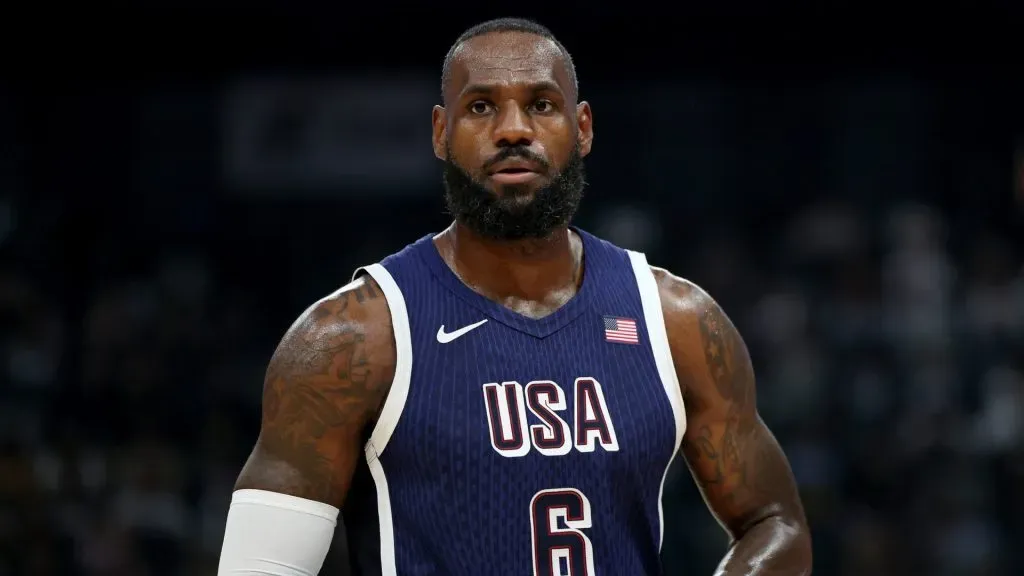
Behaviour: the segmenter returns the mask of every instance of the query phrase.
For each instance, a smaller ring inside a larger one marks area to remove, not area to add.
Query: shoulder
[[[701,287],[662,268],[652,266],[651,269],[658,287],[669,345],[678,371],[689,373],[696,371],[702,373],[713,367],[708,365],[725,356],[735,356],[739,361],[747,356],[746,347],[737,329],[721,306]]]
[[[712,297],[698,285],[663,268],[651,266],[659,294],[667,329],[670,339],[674,336],[677,338],[685,335],[692,330],[699,332],[701,322],[711,320],[714,315],[725,314]]]
[[[274,382],[274,376],[285,374],[321,374],[335,378],[360,381],[369,390],[376,389],[386,393],[394,373],[396,353],[390,310],[381,288],[371,276],[363,275],[312,304],[296,319],[280,342],[271,363],[267,382]]]
[[[303,336],[303,340],[310,342],[328,340],[337,335],[357,332],[367,339],[380,340],[392,338],[392,327],[391,316],[387,301],[379,284],[369,274],[364,274],[330,294],[316,301],[304,311],[292,325],[288,332]]]

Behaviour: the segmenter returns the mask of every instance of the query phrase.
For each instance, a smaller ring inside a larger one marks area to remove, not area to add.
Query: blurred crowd
[[[758,370],[760,411],[789,453],[815,533],[817,575],[912,574],[993,576],[1024,573],[1019,551],[1024,544],[1024,260],[1020,243],[981,227],[952,229],[940,209],[920,204],[897,205],[869,217],[847,203],[822,201],[796,212],[775,238],[707,234],[689,250],[667,250],[670,232],[654,211],[615,208],[594,212],[581,224],[627,246],[651,251],[653,260],[697,282],[721,301],[745,334]],[[274,302],[220,270],[211,256],[197,251],[160,258],[147,273],[106,277],[90,286],[76,313],[65,311],[67,297],[26,266],[0,268],[0,313],[3,325],[0,416],[0,576],[169,576],[214,574],[231,487],[257,432],[262,370],[296,303]],[[666,491],[666,563],[685,574],[707,574],[724,550],[725,537],[709,515],[682,466],[678,466]],[[411,241],[429,230],[411,230],[391,233],[397,242]],[[333,552],[324,574],[345,575],[337,565],[343,554]]]
[[[752,245],[706,245],[708,266],[694,268],[694,274],[711,293],[728,302],[747,339],[759,373],[759,408],[787,451],[802,490],[815,535],[816,574],[873,574],[1006,575],[1024,573],[1019,553],[1024,537],[1019,520],[1024,512],[1024,271],[1018,244],[981,228],[949,230],[940,211],[920,204],[897,205],[868,221],[844,204],[824,202],[796,215],[783,238],[754,261]],[[700,517],[699,501],[688,499],[689,516]],[[675,534],[689,540],[686,526]]]

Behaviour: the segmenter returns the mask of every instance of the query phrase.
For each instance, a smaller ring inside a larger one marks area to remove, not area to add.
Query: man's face
[[[455,55],[445,96],[446,108],[434,107],[434,153],[445,162],[444,175],[447,205],[455,218],[481,235],[500,240],[547,237],[554,229],[567,224],[575,213],[585,185],[582,158],[589,153],[592,136],[589,104],[575,104],[575,90],[567,71],[563,55],[554,42],[532,34],[516,32],[490,33],[465,42]]]

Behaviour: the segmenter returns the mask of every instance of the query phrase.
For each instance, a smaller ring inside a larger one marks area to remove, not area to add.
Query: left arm
[[[794,478],[784,452],[757,413],[754,375],[748,351],[736,328],[718,305],[698,287],[655,267],[654,272],[659,285],[669,341],[687,412],[687,427],[682,446],[684,456],[709,508],[731,537],[732,543],[716,574],[720,576],[810,575],[812,564],[810,534]]]

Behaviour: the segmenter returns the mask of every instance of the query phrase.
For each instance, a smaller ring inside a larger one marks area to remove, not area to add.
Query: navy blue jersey
[[[663,524],[661,498],[665,474],[681,443],[686,421],[682,400],[668,345],[657,286],[644,256],[578,231],[583,240],[585,268],[581,287],[573,299],[549,316],[534,320],[507,309],[466,287],[443,261],[429,235],[379,263],[356,271],[370,274],[381,287],[390,307],[397,348],[396,376],[378,422],[366,440],[366,463],[356,475],[343,514],[355,574],[476,576],[485,575],[639,576],[659,574]]]

